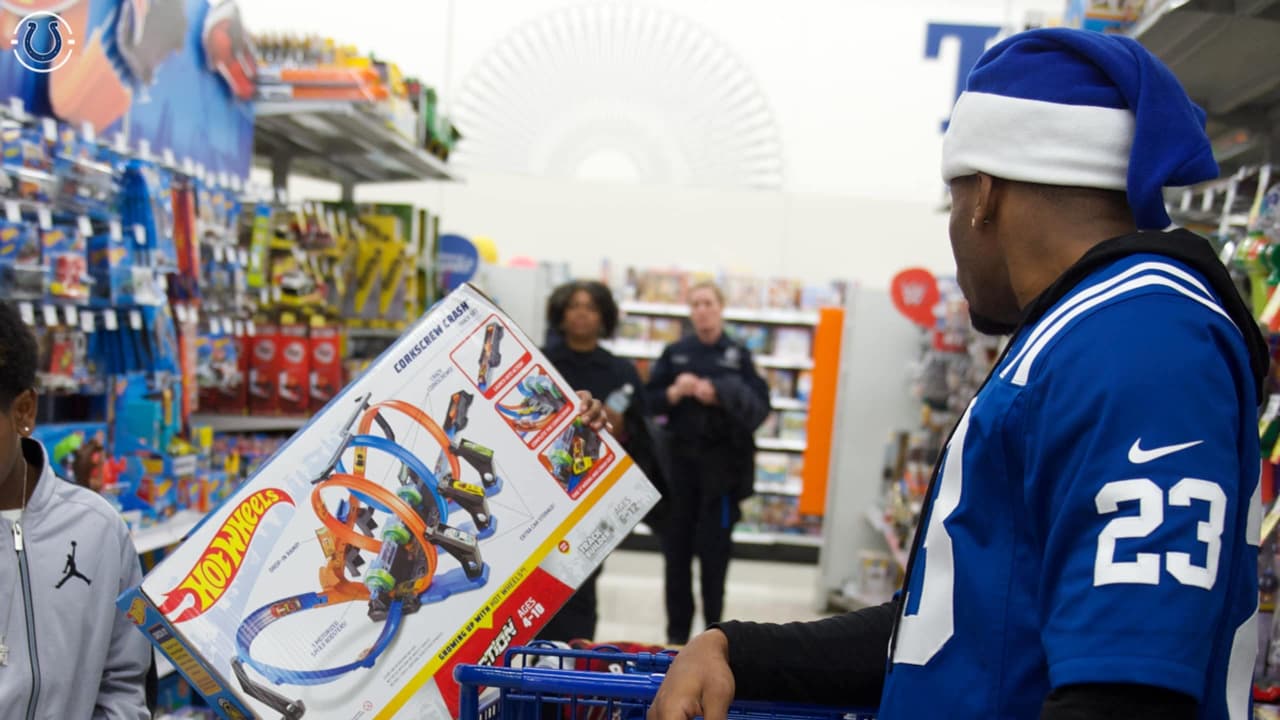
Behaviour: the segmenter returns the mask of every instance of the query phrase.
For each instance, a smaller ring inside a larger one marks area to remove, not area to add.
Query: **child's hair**
[[[548,301],[547,320],[550,327],[559,330],[564,320],[564,316],[574,296],[580,291],[586,292],[590,297],[596,309],[601,315],[602,330],[601,335],[605,338],[613,338],[619,319],[619,309],[609,288],[599,281],[573,281],[560,286],[553,291]]]
[[[35,337],[23,321],[16,307],[10,302],[0,302],[0,411],[8,411],[17,396],[36,387],[36,373],[38,354],[38,347]]]

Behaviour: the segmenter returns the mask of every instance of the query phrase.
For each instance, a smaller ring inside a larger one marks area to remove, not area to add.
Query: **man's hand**
[[[692,373],[684,372],[678,376],[672,385],[667,388],[666,393],[667,400],[670,405],[676,405],[682,398],[694,396],[702,380],[697,376]]]
[[[696,391],[698,384],[701,380],[697,375],[689,372],[684,372],[677,377],[674,384],[683,396],[691,395]]]
[[[603,429],[613,432],[613,427],[609,420],[605,406],[600,400],[594,398],[589,391],[581,390],[576,392],[583,405],[579,416],[590,428],[597,431]]]
[[[706,379],[699,379],[694,390],[693,395],[702,405],[713,405],[718,402],[718,398],[715,387],[711,381]]]
[[[647,716],[647,720],[691,720],[700,716],[707,720],[726,720],[729,707],[735,694],[735,680],[728,663],[728,639],[720,630],[710,630],[699,635],[682,650],[672,664]]]

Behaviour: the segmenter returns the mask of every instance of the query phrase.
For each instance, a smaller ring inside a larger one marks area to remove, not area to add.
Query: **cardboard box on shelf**
[[[309,390],[311,370],[311,353],[307,326],[300,323],[280,325],[277,345],[278,359],[277,388],[278,406],[281,413],[287,415],[305,415],[309,409]]]
[[[778,437],[783,440],[805,442],[807,438],[808,413],[804,411],[787,411],[780,414]]]
[[[752,353],[757,356],[767,354],[770,349],[770,335],[769,328],[763,325],[731,322],[726,322],[725,327],[726,332],[732,337],[738,341]]]
[[[616,334],[619,339],[632,340],[648,340],[650,331],[650,318],[642,315],[623,315],[620,319]]]
[[[764,297],[764,283],[760,278],[748,275],[729,275],[724,277],[722,281],[723,291],[726,297],[725,306],[741,309],[758,309],[762,306]]]
[[[228,717],[333,719],[457,717],[458,691],[451,672],[458,663],[493,663],[507,647],[529,641],[655,503],[659,495],[612,437],[580,425],[577,395],[563,393],[575,411],[559,413],[531,447],[495,407],[529,368],[539,367],[557,386],[568,387],[528,337],[479,292],[466,285],[448,296],[310,421],[134,589],[121,596],[119,605],[197,690]]]
[[[809,358],[812,354],[812,331],[807,328],[778,328],[774,334],[773,353],[778,356],[786,358]]]
[[[280,366],[278,328],[273,325],[257,325],[257,331],[251,342],[252,350],[250,360],[248,402],[250,412],[256,415],[276,415],[279,411],[279,398],[277,376]]]
[[[340,330],[335,326],[321,325],[310,328],[311,365],[310,370],[310,407],[319,409],[332,398],[342,385],[343,372],[340,345]]]
[[[657,345],[666,345],[680,340],[684,333],[684,321],[679,318],[670,318],[656,317],[651,320],[650,333],[650,340]]]

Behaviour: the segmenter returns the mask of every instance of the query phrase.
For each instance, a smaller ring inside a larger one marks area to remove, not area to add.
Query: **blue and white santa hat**
[[[980,172],[1004,179],[1033,183],[1125,191],[1139,229],[1164,229],[1170,225],[1161,189],[1189,185],[1218,177],[1219,173],[1205,129],[1205,112],[1191,101],[1171,70],[1131,38],[1070,29],[1035,29],[1012,36],[989,49],[970,72],[966,88],[955,105],[943,148],[943,176],[946,181]]]

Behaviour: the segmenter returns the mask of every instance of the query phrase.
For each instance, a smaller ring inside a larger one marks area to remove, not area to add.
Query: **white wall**
[[[781,131],[788,190],[800,193],[826,193],[933,202],[938,193],[939,123],[951,110],[958,48],[954,42],[945,42],[939,59],[925,59],[926,26],[930,21],[998,25],[1020,23],[1029,9],[1061,14],[1067,0],[790,0],[636,0],[678,12],[721,39],[755,75],[777,119]],[[492,47],[521,24],[556,8],[606,0],[456,0],[451,62],[446,69],[448,0],[372,0],[353,13],[350,3],[329,0],[239,0],[245,20],[253,31],[313,32],[335,37],[391,61],[445,90],[444,102]]]
[[[780,125],[785,165],[785,193],[724,192],[616,184],[558,182],[507,176],[470,176],[463,184],[362,189],[357,198],[410,201],[442,213],[446,230],[494,238],[502,255],[570,262],[577,274],[595,274],[604,255],[621,264],[731,267],[751,272],[795,275],[811,281],[845,278],[882,288],[895,271],[914,264],[949,273],[953,267],[946,240],[938,162],[941,140],[938,123],[949,113],[959,47],[944,41],[939,59],[924,58],[926,26],[932,21],[999,25],[1020,22],[1027,10],[1061,11],[1064,0],[795,0],[784,5],[764,0],[648,0],[696,21],[723,40],[754,73]],[[369,4],[371,12],[351,13],[347,3],[306,0],[241,0],[246,22],[256,31],[316,32],[340,38],[440,85],[446,98],[499,40],[528,19],[581,0],[456,0],[451,60],[448,55],[446,0],[383,0]],[[298,183],[294,197],[316,196],[317,185]]]

